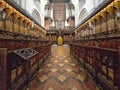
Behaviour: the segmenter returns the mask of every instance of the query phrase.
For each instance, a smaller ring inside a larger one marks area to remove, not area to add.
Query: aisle
[[[52,53],[50,57],[46,60],[44,64],[39,71],[37,77],[33,80],[29,86],[29,89],[27,90],[95,90],[95,86],[81,67],[71,55],[70,55],[69,51],[69,47],[67,46],[56,46],[52,47]]]

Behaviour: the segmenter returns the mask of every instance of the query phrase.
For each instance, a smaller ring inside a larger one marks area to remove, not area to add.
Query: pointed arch
[[[80,22],[88,16],[88,12],[86,8],[83,8],[80,13],[79,16],[79,20]]]
[[[84,5],[86,2],[86,0],[79,0],[79,9],[81,10]]]
[[[37,21],[41,23],[41,18],[39,13],[35,8],[32,13],[32,15]]]
[[[40,6],[41,2],[40,0],[34,0],[34,3],[36,7],[40,10]]]

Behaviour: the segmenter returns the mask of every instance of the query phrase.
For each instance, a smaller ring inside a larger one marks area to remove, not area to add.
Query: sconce
[[[119,22],[119,29],[120,27],[120,11],[119,9],[116,13],[118,24]],[[120,29],[117,30],[120,32]]]
[[[93,30],[93,27],[91,22],[89,22],[89,27],[88,28],[89,30]]]
[[[2,20],[4,21],[6,17],[6,13],[2,10],[0,10]]]
[[[116,13],[117,19],[120,24],[120,11],[119,9]]]
[[[34,27],[34,22],[32,22],[32,30]]]
[[[3,12],[3,21],[6,17],[6,14],[7,13]]]

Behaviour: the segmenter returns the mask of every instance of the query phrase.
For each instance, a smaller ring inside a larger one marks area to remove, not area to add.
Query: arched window
[[[81,9],[84,5],[86,2],[86,0],[79,0],[79,9]]]
[[[37,21],[41,23],[41,18],[39,13],[35,8],[32,13],[32,15]]]
[[[68,4],[69,16],[74,16],[75,12],[74,13],[75,9],[74,4],[70,3]]]
[[[51,16],[52,6],[52,4],[51,3],[47,3],[45,6],[45,10],[44,8],[45,12],[45,16]]]
[[[87,12],[86,8],[83,8],[81,11],[79,16],[79,20],[80,22],[88,16],[88,12]]]
[[[39,10],[40,10],[40,0],[34,0],[34,3]]]

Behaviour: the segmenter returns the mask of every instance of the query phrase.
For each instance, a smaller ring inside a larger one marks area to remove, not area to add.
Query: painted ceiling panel
[[[53,11],[54,19],[57,21],[62,21],[66,19],[66,7],[65,3],[54,3],[53,6]]]

